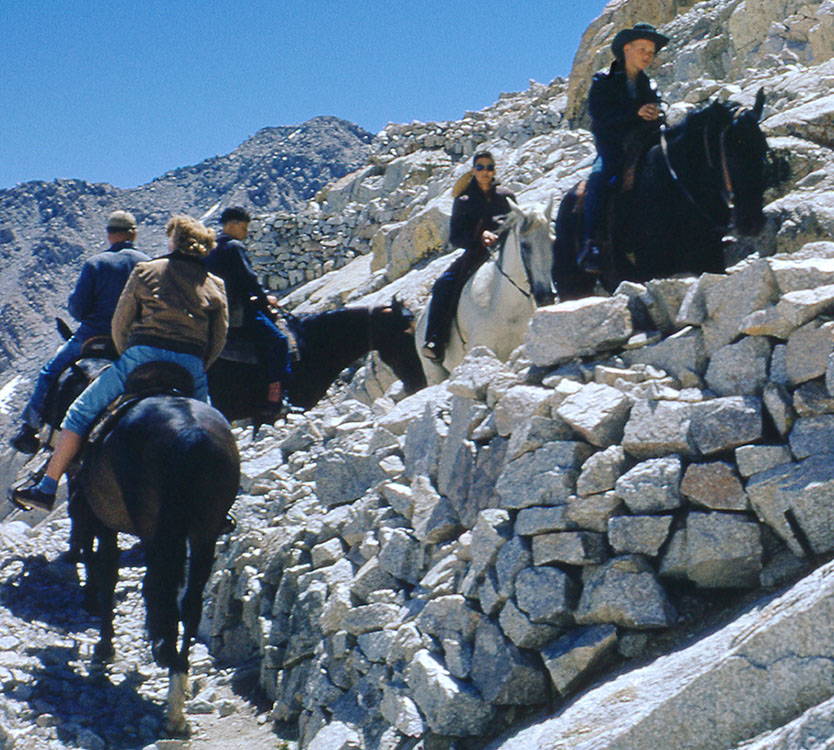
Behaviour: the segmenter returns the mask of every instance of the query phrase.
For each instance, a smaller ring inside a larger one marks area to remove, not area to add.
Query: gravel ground
[[[166,739],[162,736],[167,688],[167,671],[154,665],[143,628],[144,612],[141,590],[144,567],[142,554],[132,537],[122,536],[120,580],[116,590],[116,655],[113,661],[100,667],[91,659],[98,636],[98,620],[81,608],[80,584],[83,580],[83,568],[60,560],[70,529],[63,505],[44,521],[31,529],[19,513],[10,514],[0,526],[0,682],[4,691],[0,700],[0,750],[95,750],[162,749],[295,748],[295,744],[276,736],[268,719],[268,706],[259,701],[252,688],[257,682],[257,665],[217,665],[204,644],[196,643],[191,652],[190,698],[186,711],[193,735],[187,740]]]

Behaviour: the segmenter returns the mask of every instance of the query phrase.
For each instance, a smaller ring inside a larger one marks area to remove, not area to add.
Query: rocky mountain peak
[[[832,445],[834,441],[834,156],[832,1],[705,0],[698,3],[613,1],[586,34],[571,77],[500,96],[495,104],[455,121],[391,124],[373,139],[359,168],[325,185],[299,211],[264,209],[253,223],[252,254],[266,282],[299,312],[401,299],[417,311],[447,262],[451,188],[481,145],[495,153],[500,178],[526,204],[544,205],[587,175],[594,156],[592,138],[580,125],[583,93],[618,28],[649,20],[675,39],[654,72],[676,118],[718,96],[749,104],[762,85],[768,96],[761,125],[772,151],[790,166],[790,177],[766,192],[767,229],[747,244],[736,243],[727,273],[625,284],[614,294],[540,308],[508,363],[476,347],[446,381],[409,397],[376,358],[351,370],[317,407],[262,432],[256,442],[242,426],[236,429],[244,460],[238,531],[221,543],[207,598],[202,635],[213,653],[234,664],[252,659],[277,732],[292,725],[301,748],[483,748],[503,728],[518,734],[494,746],[515,750],[568,748],[772,748],[797,746],[797,736],[831,737],[832,669],[830,564],[802,577],[834,552]],[[9,676],[10,688],[39,707],[50,699],[29,663]],[[57,554],[46,530],[6,535],[18,555]],[[561,716],[521,732],[518,725],[555,701]],[[26,282],[48,288],[51,277],[34,274]],[[32,716],[8,710],[14,729]],[[144,742],[153,732],[136,719]]]

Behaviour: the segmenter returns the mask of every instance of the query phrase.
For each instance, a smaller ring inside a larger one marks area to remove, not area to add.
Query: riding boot
[[[577,257],[577,264],[582,271],[591,274],[598,274],[602,273],[602,252],[599,246],[593,238],[589,238],[584,244]]]
[[[267,398],[265,403],[260,410],[253,415],[253,420],[260,424],[273,424],[279,416],[280,417],[284,410],[282,385],[280,381],[276,381],[268,384]]]
[[[19,452],[27,454],[35,454],[40,447],[40,442],[37,436],[38,432],[36,429],[27,423],[23,423],[19,429],[10,440],[10,444],[13,449]]]
[[[422,352],[425,357],[434,361],[442,361],[444,356],[444,348],[437,339],[427,339],[422,349]]]
[[[57,481],[45,475],[39,483],[25,487],[18,488],[13,490],[11,497],[13,504],[24,510],[39,509],[48,511],[52,510],[56,499]]]

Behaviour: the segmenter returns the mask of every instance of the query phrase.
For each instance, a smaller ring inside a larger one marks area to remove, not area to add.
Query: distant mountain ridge
[[[336,117],[320,116],[298,125],[262,128],[230,153],[209,158],[195,165],[177,168],[138,188],[120,189],[105,183],[90,183],[82,180],[60,179],[51,182],[35,181],[0,190],[0,313],[0,373],[21,358],[41,357],[46,339],[53,337],[51,317],[63,308],[85,256],[105,248],[104,227],[108,213],[118,207],[133,211],[140,226],[137,246],[154,256],[165,251],[164,225],[170,215],[180,212],[201,216],[220,205],[240,204],[257,213],[281,210],[296,211],[328,183],[359,168],[369,156],[374,135],[352,123]]]

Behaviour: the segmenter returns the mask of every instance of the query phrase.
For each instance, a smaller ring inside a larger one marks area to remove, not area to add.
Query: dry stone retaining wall
[[[534,316],[524,354],[508,366],[484,349],[474,349],[448,381],[406,398],[386,381],[357,390],[344,402],[319,408],[277,432],[269,459],[244,466],[253,494],[263,493],[271,509],[270,527],[249,529],[226,550],[212,582],[206,622],[216,649],[229,655],[260,654],[262,687],[274,701],[273,719],[298,724],[302,747],[315,747],[323,733],[348,732],[359,747],[413,747],[419,738],[483,738],[512,723],[524,711],[570,696],[607,665],[643,654],[655,634],[689,620],[715,591],[759,589],[786,581],[807,567],[806,553],[821,556],[833,552],[834,347],[828,315],[834,310],[834,296],[816,284],[834,253],[834,243],[815,243],[798,254],[742,262],[725,275],[625,285],[623,294],[542,308]]]

